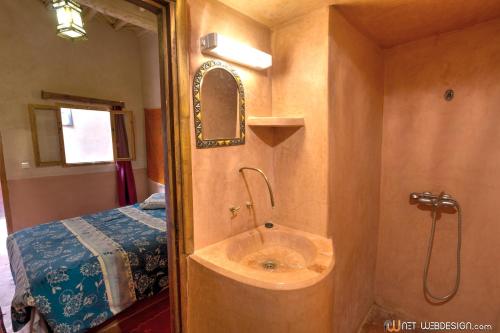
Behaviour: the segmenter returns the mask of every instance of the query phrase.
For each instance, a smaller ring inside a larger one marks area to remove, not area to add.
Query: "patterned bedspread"
[[[16,290],[12,305],[13,329],[17,331],[27,324],[33,325],[33,312],[40,314],[55,333],[72,333],[83,332],[103,322],[131,305],[136,301],[157,293],[168,286],[165,210],[142,210],[135,205],[95,214],[48,223],[14,233],[7,240],[12,272],[16,283]],[[31,331],[36,332],[42,330],[32,326]]]

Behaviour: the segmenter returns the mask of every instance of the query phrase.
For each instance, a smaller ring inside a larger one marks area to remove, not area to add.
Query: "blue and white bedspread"
[[[46,322],[54,333],[74,333],[83,332],[102,323],[139,300],[157,293],[168,286],[168,281],[165,210],[142,210],[134,205],[95,214],[48,223],[14,233],[7,240],[12,272],[16,283],[16,290],[12,305],[14,331],[30,326],[29,330],[34,332],[43,331],[42,326]],[[44,318],[33,324],[34,312]]]

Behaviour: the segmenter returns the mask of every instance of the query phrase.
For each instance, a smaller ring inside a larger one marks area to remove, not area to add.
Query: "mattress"
[[[47,332],[46,324],[55,333],[83,332],[102,323],[130,306],[135,302],[157,293],[168,286],[166,231],[165,209],[143,210],[134,205],[97,213],[53,222],[22,230],[10,235],[7,240],[11,269],[16,286],[15,295],[12,304],[12,319],[14,331]]]

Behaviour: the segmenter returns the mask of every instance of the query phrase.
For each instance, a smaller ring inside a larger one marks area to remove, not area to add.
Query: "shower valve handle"
[[[412,192],[410,195],[410,200],[419,204],[427,205],[431,205],[437,207],[441,206],[448,207],[457,207],[457,201],[450,195],[443,192],[439,195],[435,195],[430,192],[424,192],[420,193],[416,192]]]
[[[417,199],[418,203],[429,205],[435,204],[434,203],[435,199],[434,199],[430,197],[421,197]]]

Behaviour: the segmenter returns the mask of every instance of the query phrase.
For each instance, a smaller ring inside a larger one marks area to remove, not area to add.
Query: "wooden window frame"
[[[60,161],[47,161],[45,162],[41,160],[39,145],[38,135],[38,131],[35,112],[37,110],[54,111],[56,114],[57,126],[58,130],[59,142],[61,144],[60,140],[61,140],[62,133],[60,132],[61,128],[59,125],[61,120],[60,117],[60,109],[56,106],[52,105],[30,104],[28,106],[29,117],[31,130],[33,149],[35,160],[35,165],[38,167],[45,167],[62,165],[64,160],[63,155],[60,155]]]
[[[55,105],[49,105],[29,104],[29,114],[35,163],[37,167],[61,166],[66,167],[71,167],[112,164],[118,161],[136,161],[136,136],[134,112],[127,110],[113,110],[109,107],[97,105],[81,105],[73,104],[59,103]],[[113,161],[102,161],[75,163],[66,163],[65,146],[63,128],[60,112],[62,108],[66,108],[82,110],[97,111],[104,111],[109,112],[112,137],[113,153]],[[35,110],[40,110],[55,111],[58,131],[59,143],[59,148],[61,159],[60,161],[51,161],[45,162],[41,161]],[[122,114],[129,118],[131,122],[131,133],[126,133],[132,136],[132,140],[129,140],[129,158],[118,158],[117,153],[115,125],[113,116],[116,114]]]

